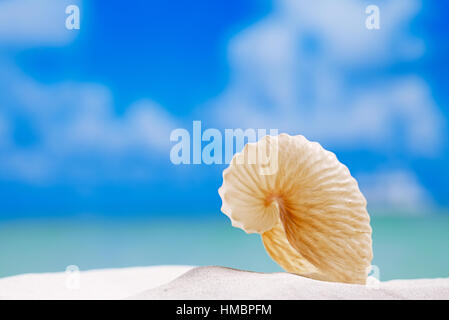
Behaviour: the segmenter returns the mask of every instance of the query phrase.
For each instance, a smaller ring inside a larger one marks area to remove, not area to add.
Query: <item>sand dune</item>
[[[381,282],[377,285],[368,286],[326,282],[314,280],[287,273],[261,273],[244,271],[221,267],[160,266],[84,271],[80,273],[80,284],[79,289],[67,289],[66,284],[67,273],[28,274],[0,279],[0,297],[7,299],[449,299],[449,278],[439,279],[397,280]]]

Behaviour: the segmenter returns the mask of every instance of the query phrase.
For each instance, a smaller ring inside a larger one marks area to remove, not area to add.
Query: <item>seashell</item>
[[[288,272],[320,280],[364,284],[372,258],[370,219],[366,209],[366,201],[346,166],[339,162],[335,154],[326,150],[318,143],[309,141],[301,135],[293,136],[282,134],[278,136],[265,136],[256,143],[248,143],[241,152],[235,154],[229,166],[223,173],[223,183],[219,190],[222,201],[222,212],[229,217],[234,227],[238,227],[249,233],[257,233],[261,235],[263,243],[270,257]],[[268,165],[275,170],[266,170]]]

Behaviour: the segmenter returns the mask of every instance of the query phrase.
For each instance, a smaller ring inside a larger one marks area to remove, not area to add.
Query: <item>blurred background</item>
[[[220,211],[221,201],[217,191],[222,182],[221,172],[227,165],[173,165],[170,160],[170,132],[177,127],[192,130],[192,120],[200,120],[204,128],[272,128],[292,134],[302,134],[332,150],[358,180],[372,218],[374,263],[380,268],[380,279],[449,277],[449,170],[448,127],[449,79],[448,2],[441,1],[396,0],[392,1],[325,0],[313,1],[289,0],[104,1],[48,0],[0,0],[0,277],[22,273],[64,271],[69,264],[85,269],[169,264],[218,265],[269,272],[281,270],[267,255],[258,235],[248,235],[233,227]],[[368,30],[365,25],[367,5],[378,5],[381,29]],[[80,29],[66,29],[66,6],[73,4],[80,8]]]

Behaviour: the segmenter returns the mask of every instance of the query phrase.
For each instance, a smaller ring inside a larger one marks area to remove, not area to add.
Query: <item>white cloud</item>
[[[358,179],[360,188],[368,200],[368,206],[375,209],[381,209],[396,210],[402,212],[421,214],[426,212],[425,208],[428,208],[434,205],[431,196],[421,184],[413,173],[407,170],[399,169],[401,170],[385,170],[374,173],[362,174],[358,175]]]
[[[375,31],[366,29],[365,24],[365,7],[372,3],[368,1],[348,0],[335,1],[331,0],[306,1],[290,0],[278,0],[277,13],[296,37],[302,37],[309,34],[315,35],[320,38],[319,42],[323,49],[323,53],[334,63],[346,63],[350,65],[371,63],[375,61],[389,59],[396,54],[403,54],[404,49],[416,48],[414,53],[419,54],[423,52],[416,49],[421,48],[419,39],[415,39],[403,31],[406,23],[417,14],[421,6],[419,0],[404,0],[390,1],[378,4],[380,8],[380,29]]]
[[[66,82],[49,85],[42,84],[22,74],[12,67],[6,72],[8,80],[2,83],[3,92],[8,95],[0,121],[0,129],[5,128],[5,133],[14,131],[15,119],[20,118],[28,124],[36,139],[31,145],[21,145],[16,143],[12,134],[3,135],[5,142],[0,154],[0,173],[3,177],[23,179],[32,182],[44,182],[58,176],[73,176],[81,178],[88,174],[97,179],[109,174],[128,159],[141,159],[128,165],[125,175],[133,170],[140,170],[149,159],[159,158],[161,153],[169,154],[170,143],[169,138],[171,130],[177,127],[177,121],[159,105],[149,100],[140,100],[128,107],[125,113],[120,115],[115,112],[112,96],[108,88],[98,84]],[[116,172],[113,177],[120,176],[122,172]]]
[[[42,150],[30,149],[11,149],[6,151],[7,153],[0,156],[0,174],[3,178],[30,182],[36,184],[36,183],[40,184],[46,181],[53,176],[55,168],[54,161],[51,161],[48,154],[42,152]]]
[[[124,121],[126,128],[130,131],[129,135],[134,138],[138,145],[148,149],[149,151],[169,154],[170,143],[169,139],[171,131],[179,126],[178,122],[165,110],[160,106],[152,101],[148,100],[141,100],[130,106],[126,114],[126,117]]]
[[[419,1],[394,1],[381,4],[381,29],[373,31],[365,28],[365,2],[353,0],[334,1],[330,0],[312,1],[280,0],[275,2],[275,11],[259,22],[236,35],[231,41],[229,47],[229,58],[231,70],[231,83],[224,93],[207,106],[220,127],[254,127],[277,128],[283,131],[302,134],[336,148],[368,148],[380,152],[390,152],[393,147],[418,156],[432,156],[438,153],[446,129],[440,113],[424,80],[414,75],[378,76],[376,69],[389,64],[413,58],[422,53],[422,41],[410,36],[407,26],[420,7]]]
[[[74,39],[78,31],[67,30],[65,26],[65,22],[67,15],[65,11],[66,6],[70,4],[75,4],[81,7],[81,1],[77,0],[5,0],[0,2],[0,41],[3,46],[16,46],[23,47],[49,45],[65,45]]]
[[[0,149],[6,145],[8,141],[7,136],[8,138],[9,132],[9,127],[8,122],[4,115],[1,112],[0,115]]]
[[[33,47],[67,45],[76,38],[78,31],[65,29],[66,5],[76,4],[80,7],[82,21],[83,11],[81,0],[5,0],[0,2],[0,99],[2,106],[0,117],[0,174],[3,178],[24,180],[35,183],[44,183],[54,178],[87,179],[88,180],[138,175],[148,178],[149,169],[147,160],[160,158],[161,153],[169,154],[170,143],[169,138],[171,130],[177,127],[177,121],[158,104],[150,100],[142,99],[127,107],[124,114],[117,114],[114,109],[114,101],[108,88],[100,84],[92,83],[82,83],[66,81],[54,84],[44,84],[23,73],[11,58],[15,53],[8,49],[21,50]],[[24,145],[16,141],[16,134],[26,126],[28,131],[25,135],[34,136],[34,141]]]

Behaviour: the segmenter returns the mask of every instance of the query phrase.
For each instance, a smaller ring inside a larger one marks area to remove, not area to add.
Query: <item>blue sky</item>
[[[171,130],[181,127],[191,130],[193,120],[201,120],[204,128],[274,128],[293,134],[302,134],[335,152],[358,180],[371,208],[421,212],[448,207],[449,155],[447,140],[448,71],[447,4],[421,1],[302,1],[285,0],[267,1],[132,1],[124,3],[107,1],[2,0],[0,6],[0,218],[84,215],[150,215],[217,214],[221,204],[217,191],[225,165],[175,166],[169,160]],[[82,27],[79,31],[65,29],[65,7],[72,2],[80,6]],[[366,5],[374,3],[380,7],[381,30],[367,30],[364,26]]]

